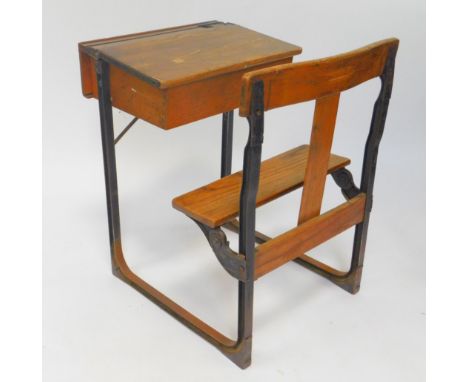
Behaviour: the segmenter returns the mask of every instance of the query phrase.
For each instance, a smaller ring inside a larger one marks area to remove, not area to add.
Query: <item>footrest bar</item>
[[[309,270],[314,272],[330,281],[341,288],[352,294],[358,293],[359,287],[356,283],[356,280],[360,280],[360,276],[362,272],[362,267],[360,267],[353,272],[349,271],[346,272],[338,270],[307,255],[303,254],[291,261],[293,261]],[[239,232],[239,221],[236,219],[224,224],[223,227],[237,233]],[[262,244],[270,240],[270,237],[256,230],[256,242]]]

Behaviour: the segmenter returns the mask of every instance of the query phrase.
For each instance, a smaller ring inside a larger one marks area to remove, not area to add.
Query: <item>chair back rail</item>
[[[369,45],[353,51],[326,58],[296,63],[285,64],[249,72],[243,75],[242,80],[241,98],[239,112],[241,116],[247,117],[250,113],[252,90],[252,84],[257,81],[264,81],[264,111],[284,106],[316,99],[335,93],[347,90],[382,74],[390,48],[398,46],[399,41],[395,38],[390,38]]]

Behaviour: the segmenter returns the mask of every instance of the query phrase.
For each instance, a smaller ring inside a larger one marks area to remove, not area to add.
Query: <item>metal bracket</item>
[[[120,140],[128,131],[138,120],[138,119],[136,116],[122,131],[117,137],[114,141],[114,145],[116,145]]]
[[[353,177],[351,172],[345,168],[342,168],[335,171],[331,174],[335,182],[341,189],[343,196],[348,200],[359,194],[360,190],[356,186],[354,182]]]
[[[242,281],[246,281],[246,264],[245,257],[232,250],[229,246],[229,242],[224,232],[219,228],[211,228],[204,224],[192,219],[200,228],[206,237],[218,260],[226,271],[232,276],[238,280]]]

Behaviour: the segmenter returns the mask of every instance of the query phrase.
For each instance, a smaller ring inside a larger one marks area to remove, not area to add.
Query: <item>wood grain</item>
[[[177,86],[231,72],[245,69],[259,65],[267,61],[277,61],[301,53],[302,48],[234,24],[219,22],[210,22],[197,25],[184,26],[167,30],[144,33],[128,38],[124,37],[81,43],[79,48],[95,58],[99,56],[118,66],[137,72],[154,84],[162,89]]]
[[[241,171],[225,177],[207,185],[175,198],[172,202],[174,208],[199,221],[211,227],[217,227],[236,217],[239,213],[239,202],[242,183],[242,173]],[[257,207],[262,205],[302,186],[306,167],[309,145],[303,145],[262,162],[261,167],[257,200]],[[328,164],[328,173],[350,164],[350,159],[331,154]]]
[[[246,73],[242,80],[242,92],[239,112],[241,116],[248,116],[250,111],[251,88],[254,81],[264,81],[264,106],[265,110],[315,99],[346,90],[368,80],[378,76],[382,73],[389,49],[393,46],[398,45],[398,39],[390,38],[347,53],[327,58],[283,65]]]
[[[110,74],[112,105],[119,109],[159,127],[167,130],[211,116],[238,108],[240,99],[241,78],[245,71],[239,71],[207,79],[168,89],[159,89],[118,67],[111,65]],[[95,69],[95,59],[85,54],[80,53],[82,77],[82,87],[83,95],[88,98],[98,98],[98,94]],[[264,67],[291,62],[292,57],[279,61],[263,64],[257,67]]]
[[[167,98],[168,102],[166,111],[165,129],[176,127],[181,125],[235,109],[239,107],[241,88],[241,78],[246,71],[242,70],[206,79],[167,89]],[[292,61],[292,57],[281,60],[260,65],[257,67],[266,67]]]
[[[330,152],[332,145],[337,112],[339,103],[340,93],[336,93],[331,95],[317,99],[315,109],[311,136],[309,153],[307,163],[302,194],[298,223],[301,223],[320,214],[325,183],[328,167]]]
[[[255,275],[256,279],[268,273],[289,261],[304,254],[304,252],[308,251],[353,226],[359,223],[363,220],[366,195],[362,193],[333,209],[321,215],[311,219],[288,231],[258,246],[256,253]]]
[[[233,110],[239,106],[241,89],[241,78],[249,70],[256,70],[270,66],[290,63],[294,54],[300,53],[301,49],[295,46],[236,25],[214,21],[203,23],[79,43],[82,90],[84,96],[97,98],[97,86],[95,68],[96,59],[100,57],[110,62],[111,72],[110,74],[112,105],[132,115],[164,129],[170,129],[214,115]]]

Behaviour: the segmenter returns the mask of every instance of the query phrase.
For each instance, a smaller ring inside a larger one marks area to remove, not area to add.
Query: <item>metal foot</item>
[[[320,275],[351,294],[356,294],[360,288],[360,282],[362,274],[362,266],[356,269],[348,272],[339,271],[325,264],[306,255],[303,255],[294,260],[296,263]]]

